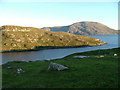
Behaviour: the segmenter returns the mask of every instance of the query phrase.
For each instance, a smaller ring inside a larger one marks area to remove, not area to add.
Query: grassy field
[[[2,73],[3,77],[2,80],[3,88],[118,88],[118,56],[120,53],[120,49],[118,48],[114,48],[116,49],[108,49],[102,50],[92,51],[81,53],[77,53],[67,56],[63,58],[49,61],[33,61],[27,62],[19,61],[9,62],[3,65],[2,66]],[[61,64],[69,67],[69,69],[68,70],[60,71],[48,71],[47,69],[50,62],[53,62]],[[95,56],[93,57],[80,58],[76,58],[73,56],[78,56],[80,55],[91,56]],[[19,74],[15,71],[19,68],[21,68],[25,71]],[[117,54],[117,56],[114,56],[114,54]],[[7,68],[10,66],[12,68]],[[102,55],[103,57],[100,56]]]

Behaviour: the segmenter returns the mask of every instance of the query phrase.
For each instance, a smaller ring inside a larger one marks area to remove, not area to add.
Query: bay
[[[103,45],[99,46],[87,47],[71,48],[57,49],[49,49],[36,51],[20,52],[14,52],[4,53],[0,53],[0,56],[3,58],[0,58],[2,62],[0,64],[2,64],[6,63],[10,61],[31,61],[42,60],[40,61],[44,60],[48,60],[62,58],[68,55],[75,53],[89,51],[102,49],[106,49],[117,48],[118,46],[118,42],[119,38],[118,40],[119,36],[117,35],[90,35],[90,37],[94,37],[100,39],[100,40],[108,43],[108,44]]]

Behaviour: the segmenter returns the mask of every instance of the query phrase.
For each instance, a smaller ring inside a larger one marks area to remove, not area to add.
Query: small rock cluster
[[[17,72],[19,74],[24,72],[24,70],[20,68],[19,68],[18,67]]]
[[[13,65],[12,67],[9,63],[7,66],[8,69],[15,69],[17,74],[19,74],[25,72],[22,68],[18,68],[16,69]]]

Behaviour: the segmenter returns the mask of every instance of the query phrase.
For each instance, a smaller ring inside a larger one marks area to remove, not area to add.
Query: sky
[[[15,25],[20,26],[35,27],[40,28],[44,27],[63,26],[70,25],[77,22],[85,21],[89,21],[98,22],[108,26],[109,27],[114,29],[118,29],[118,4],[117,0],[106,0],[106,2],[101,1],[97,0],[97,2],[94,0],[87,0],[83,2],[82,0],[81,1],[75,0],[65,0],[61,2],[58,0],[59,1],[49,0],[27,0],[1,0],[0,3],[0,26],[5,25]]]

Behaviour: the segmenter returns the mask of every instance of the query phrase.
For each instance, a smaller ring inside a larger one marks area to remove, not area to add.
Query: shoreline
[[[64,49],[64,48],[93,47],[88,45],[82,45],[82,46],[66,46],[66,47],[59,47],[58,45],[56,48],[55,46],[37,46],[37,48],[34,49],[25,49],[25,50],[9,50],[9,51],[2,51],[0,53],[9,53],[9,52],[28,52],[28,51],[39,51],[39,50],[47,50],[47,49]],[[39,48],[38,47],[39,47]],[[41,48],[40,47],[41,47]]]
[[[63,57],[59,58],[52,59],[48,60],[41,60],[44,61],[49,61],[59,59],[65,58],[65,57],[73,55],[78,53],[82,53],[93,52],[98,51],[96,50],[91,50],[91,51],[79,52],[67,55]],[[106,50],[115,49],[119,49],[120,47],[115,47],[113,48],[101,49],[98,50]],[[4,63],[1,63],[0,65],[2,65],[8,63],[8,62]],[[28,61],[24,61],[23,59],[23,62],[30,62]],[[42,61],[40,60],[34,60],[37,61]],[[9,62],[13,62],[15,61],[11,61]],[[27,52],[27,51],[26,50],[26,52]],[[30,61],[31,61],[31,60],[30,59]],[[32,62],[33,62],[33,61],[32,60]]]
[[[64,88],[107,88],[117,88],[118,86],[118,58],[120,53],[119,50],[120,48],[113,48],[115,49],[98,50],[87,52],[79,53],[75,53],[67,56],[63,58],[58,59],[54,59],[51,61],[32,61],[28,62],[22,61],[17,61],[9,62],[5,64],[2,65],[3,69],[2,67],[3,72],[2,73],[4,77],[3,78],[3,89],[8,88],[35,88],[33,87],[42,88],[59,88],[57,87]],[[51,62],[63,65],[69,68],[68,70],[59,71],[55,70],[48,70],[48,66],[49,66]],[[85,56],[92,56],[90,57],[82,58],[77,58],[74,56],[82,56],[80,55]],[[97,56],[96,57],[92,57],[93,56]],[[74,81],[75,83],[72,82]],[[63,84],[64,82],[64,86]]]
[[[80,46],[36,46],[36,48],[32,49],[19,50],[15,50],[1,51],[0,53],[4,53],[15,52],[22,52],[35,51],[45,50],[50,49],[59,49],[70,48],[74,48],[87,47],[100,46],[102,45],[82,45]],[[109,43],[103,43],[105,44],[101,44],[104,45]]]

